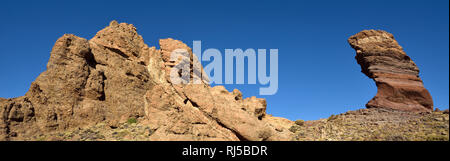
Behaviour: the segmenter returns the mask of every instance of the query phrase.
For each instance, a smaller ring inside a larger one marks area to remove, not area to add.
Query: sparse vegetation
[[[327,121],[331,121],[337,118],[337,116],[333,114],[327,119]]]
[[[338,115],[333,115],[326,119],[311,121],[307,121],[304,126],[293,125],[289,130],[295,133],[296,137],[295,140],[319,140],[331,140],[370,141],[449,141],[449,115],[442,112],[422,113],[421,114],[382,109],[363,109],[355,111],[350,111],[346,113]]]
[[[93,126],[82,128],[78,128],[71,130],[65,131],[46,134],[41,134],[33,137],[31,140],[40,141],[57,141],[61,140],[72,141],[136,141],[143,140],[141,141],[150,140],[149,136],[151,136],[155,130],[148,126],[142,125],[138,123],[134,123],[130,124],[127,120],[127,122],[121,124],[116,128],[110,128],[110,126],[102,123]]]
[[[135,118],[129,118],[127,121],[128,125],[129,124],[137,123],[137,119]]]
[[[362,109],[355,111],[350,111],[346,113],[335,115],[325,119],[310,121],[297,120],[294,125],[288,129],[295,134],[294,140],[303,141],[337,141],[341,140],[352,141],[449,141],[449,115],[439,111],[439,112],[416,114],[406,112],[394,111],[382,109]],[[49,140],[72,140],[76,141],[103,140],[150,140],[150,138],[155,131],[155,129],[138,122],[135,118],[131,118],[114,128],[110,128],[110,125],[101,123],[90,127],[79,128],[67,131],[35,136],[32,140]]]

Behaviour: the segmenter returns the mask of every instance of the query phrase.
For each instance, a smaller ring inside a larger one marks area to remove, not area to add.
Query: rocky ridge
[[[196,57],[190,48],[179,40],[165,39],[160,40],[160,49],[148,46],[133,25],[112,21],[109,26],[101,30],[90,40],[67,34],[58,39],[53,47],[46,71],[40,74],[38,78],[32,83],[30,89],[24,96],[17,98],[0,100],[0,140],[24,140],[45,134],[71,130],[84,127],[90,127],[102,124],[112,129],[117,128],[129,119],[136,119],[153,132],[147,136],[147,140],[292,140],[292,132],[276,123],[271,123],[273,117],[265,114],[266,104],[265,100],[254,97],[243,99],[240,91],[236,90],[229,92],[222,86],[211,87],[207,84],[208,79]],[[180,62],[191,67],[190,80],[202,80],[201,84],[174,84],[168,80],[170,71]],[[169,55],[174,52],[182,52],[184,56],[175,61],[171,61]]]
[[[433,101],[418,75],[419,69],[390,34],[384,31],[365,30],[349,38],[349,43],[356,51],[356,59],[361,66],[362,72],[375,81],[379,92],[367,105],[368,109],[353,111],[314,121],[290,120],[266,114],[266,100],[254,97],[243,98],[243,94],[235,88],[231,93],[222,86],[211,87],[200,63],[190,47],[178,40],[162,38],[159,42],[160,49],[148,46],[133,25],[112,21],[109,26],[100,30],[90,41],[67,33],[58,39],[53,47],[47,68],[32,84],[25,96],[9,99],[0,98],[0,140],[149,140],[194,140],[198,141],[211,140],[237,141],[242,140],[258,141],[285,140],[449,140],[449,126],[448,111],[433,110]],[[169,72],[176,70],[186,84],[171,83]],[[172,52],[178,54],[177,59],[171,59]],[[188,67],[190,71],[181,71],[181,67]]]

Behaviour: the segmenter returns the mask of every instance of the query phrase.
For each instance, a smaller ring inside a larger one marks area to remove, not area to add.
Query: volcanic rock
[[[403,50],[403,49],[394,38],[394,36],[387,32],[379,30],[364,30],[350,37],[348,41],[352,48],[356,49],[356,59],[361,68],[363,73],[374,80],[378,88],[378,91],[375,97],[366,104],[366,108],[387,108],[408,111],[420,112],[433,110],[433,103],[431,95],[424,86],[422,81],[419,76],[419,70],[415,63],[411,59]]]
[[[25,96],[9,99],[0,98],[0,140],[28,140],[47,133],[68,131],[89,126],[104,124],[114,129],[131,119],[138,120],[143,126],[150,127],[147,140],[291,140],[293,135],[290,131],[267,118],[265,113],[266,103],[264,99],[253,97],[243,99],[242,94],[237,89],[230,93],[222,86],[210,87],[208,79],[197,57],[188,46],[180,41],[171,39],[160,39],[160,49],[148,46],[133,25],[112,21],[110,25],[100,31],[90,40],[67,34],[58,39],[53,47],[46,71],[40,74],[32,84]],[[178,70],[177,64],[187,65],[189,69],[185,84],[173,83],[170,77],[170,71],[174,69]],[[174,60],[170,59],[171,54],[179,52],[181,56]]]

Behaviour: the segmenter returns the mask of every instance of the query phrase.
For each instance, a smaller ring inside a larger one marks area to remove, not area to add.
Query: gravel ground
[[[297,120],[295,125],[288,129],[296,134],[294,140],[301,141],[449,141],[449,114],[442,112],[414,113],[383,109],[359,109],[361,110],[351,111],[337,115],[333,115],[326,119],[307,121]],[[98,124],[94,126],[69,130],[62,132],[56,132],[48,134],[41,134],[29,139],[31,140],[42,141],[139,141],[147,141],[155,129],[149,126],[142,124],[138,121],[128,121],[116,127],[111,127],[105,124]]]
[[[391,141],[449,141],[449,117],[448,113],[441,112],[415,113],[406,112],[384,109],[359,109],[361,110],[351,111],[337,115],[333,115],[326,119],[311,121],[307,121],[301,124],[292,126],[290,130],[296,134],[296,140],[305,141]]]

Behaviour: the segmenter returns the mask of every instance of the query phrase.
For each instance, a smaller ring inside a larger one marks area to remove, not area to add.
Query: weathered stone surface
[[[25,97],[20,97],[13,99],[3,99],[0,103],[0,140],[6,140],[6,138],[17,136],[18,133],[26,135],[31,135],[40,130],[34,126],[36,124],[35,115],[36,115],[35,110],[29,99]]]
[[[291,140],[293,134],[287,130],[281,130],[269,121],[264,121],[266,105],[265,100],[254,97],[243,99],[242,94],[237,90],[230,93],[223,87],[209,87],[208,79],[195,55],[187,45],[178,40],[168,39],[161,40],[159,50],[154,47],[148,47],[133,25],[112,21],[109,26],[101,30],[90,40],[67,34],[58,39],[53,48],[46,70],[32,83],[29,91],[22,97],[10,99],[0,99],[0,140],[29,140],[48,133],[70,131],[82,127],[104,124],[114,129],[133,118],[140,120],[140,124],[150,128],[145,140]],[[172,68],[179,70],[175,65],[181,62],[189,68],[190,84],[174,84],[170,79],[170,72]],[[183,53],[176,61],[171,61],[170,56],[174,51]],[[191,84],[195,80],[200,80],[199,84]],[[49,140],[61,140],[61,137]]]
[[[104,78],[103,83],[105,96],[101,103],[108,109],[108,114],[106,120],[112,125],[125,121],[131,117],[145,117],[144,106],[145,106],[144,97],[151,85],[147,64],[149,64],[149,57],[152,49],[147,46],[141,36],[136,32],[136,28],[130,24],[122,23],[118,24],[116,21],[112,21],[109,26],[98,32],[89,42],[96,64],[96,68]]]
[[[282,132],[286,131],[295,124],[294,121],[289,120],[285,118],[279,117],[274,117],[271,115],[265,115],[262,119],[262,120],[267,122],[274,127],[276,131]]]
[[[131,24],[121,23],[120,24],[116,21],[112,21],[109,26],[103,29],[96,34],[90,41],[91,44],[96,44],[92,46],[94,47],[99,46],[103,50],[119,55],[124,58],[143,64],[147,65],[149,60],[149,47],[144,42],[142,37],[136,32],[136,28]],[[100,59],[99,64],[106,64],[103,59]]]
[[[356,60],[361,66],[362,72],[374,80],[378,88],[378,91],[375,97],[367,103],[366,107],[371,108],[387,108],[408,111],[429,111],[433,109],[433,102],[430,94],[424,86],[422,81],[419,77],[419,70],[415,63],[411,59],[403,50],[403,49],[397,42],[392,34],[379,30],[364,30],[352,36],[348,40],[349,44],[356,50]]]
[[[47,65],[47,70],[40,75],[31,85],[30,89],[25,95],[34,107],[36,114],[37,126],[44,131],[69,128],[74,125],[78,125],[86,123],[87,120],[73,118],[76,110],[84,108],[81,106],[86,93],[85,88],[90,74],[93,69],[95,62],[93,55],[90,50],[88,40],[71,35],[67,34],[58,39],[53,48],[51,54],[49,61]],[[98,117],[102,117],[100,114]]]
[[[247,98],[242,101],[244,108],[251,113],[252,113],[258,118],[261,120],[265,115],[266,113],[265,114],[267,104],[265,99],[261,98],[257,98],[254,96]]]
[[[233,96],[222,86],[217,86],[211,89],[207,87],[200,85],[186,85],[181,91],[187,98],[190,101],[208,116],[215,120],[234,133],[242,140],[266,140],[272,135],[262,122],[260,123],[257,118],[248,113],[244,112],[237,103],[231,101],[235,101]]]
[[[167,72],[166,79],[170,81],[170,72],[173,67],[179,70],[183,68],[191,69],[187,72],[183,73],[182,74],[180,70],[180,74],[185,82],[193,82],[196,84],[209,84],[209,79],[203,69],[203,68],[196,55],[192,53],[192,49],[182,42],[180,41],[169,38],[167,39],[162,39],[159,41],[161,57],[165,65],[165,74]],[[177,60],[171,61],[172,54],[178,54]]]

